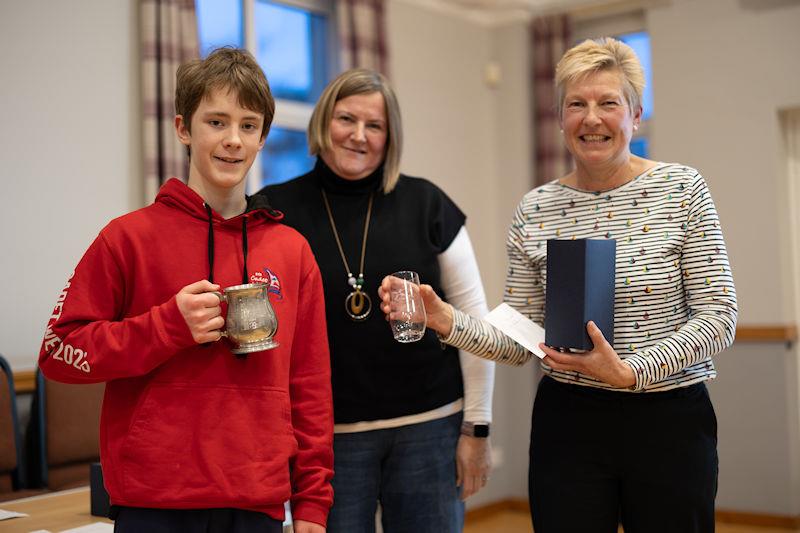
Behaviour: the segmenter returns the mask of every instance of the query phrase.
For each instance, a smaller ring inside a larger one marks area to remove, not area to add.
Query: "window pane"
[[[645,77],[645,85],[642,104],[643,108],[643,120],[647,120],[651,118],[653,111],[652,65],[651,56],[650,37],[647,32],[637,32],[618,36],[620,40],[631,46],[637,55],[643,68]]]
[[[213,49],[223,46],[243,47],[243,41],[241,0],[196,0],[196,10],[198,22],[198,30],[201,56],[205,57]]]
[[[264,148],[261,155],[263,181],[262,186],[283,182],[306,173],[313,168],[316,159],[308,154],[306,135],[304,131],[292,130],[273,127],[270,131]]]
[[[630,143],[630,149],[631,153],[640,157],[647,158],[649,157],[648,152],[649,152],[648,141],[647,137],[641,137],[637,138],[633,138]]]
[[[296,8],[260,0],[255,2],[255,22],[257,38],[256,56],[266,74],[275,97],[312,102],[316,100],[324,83],[324,71],[321,76],[320,65],[324,59],[325,49],[324,45],[325,17]]]

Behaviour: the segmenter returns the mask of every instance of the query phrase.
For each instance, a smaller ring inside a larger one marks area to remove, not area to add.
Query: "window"
[[[255,192],[265,185],[282,182],[304,173],[312,168],[315,159],[308,154],[306,130],[314,105],[331,75],[336,59],[334,38],[333,9],[331,0],[196,0],[201,55],[205,56],[216,47],[227,46],[245,47],[255,56],[265,73],[276,101],[276,114],[264,148],[252,168],[248,177],[248,193]]]
[[[642,101],[643,113],[639,129],[634,134],[630,146],[632,153],[641,157],[649,158],[648,128],[653,114],[653,102],[652,69],[649,32],[641,31],[640,32],[628,33],[616,36],[619,40],[629,45],[637,55],[644,70],[645,84]]]

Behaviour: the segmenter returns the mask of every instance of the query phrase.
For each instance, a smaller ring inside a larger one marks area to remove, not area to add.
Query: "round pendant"
[[[371,300],[367,294],[359,290],[355,290],[346,297],[345,304],[346,312],[351,319],[358,322],[365,320],[369,315],[371,311]]]

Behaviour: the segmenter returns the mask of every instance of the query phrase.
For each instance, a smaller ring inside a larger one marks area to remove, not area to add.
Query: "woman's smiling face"
[[[323,161],[340,177],[351,180],[361,179],[371,174],[384,160],[388,132],[384,98],[379,91],[365,94],[356,94],[337,101],[334,107],[329,128],[331,148],[321,154]]]
[[[616,70],[603,70],[586,75],[567,85],[561,114],[561,122],[565,144],[579,166],[589,168],[606,166],[610,164],[624,164],[630,157],[629,145],[634,128],[638,127],[641,117],[641,109],[631,110],[625,95],[621,74]]]

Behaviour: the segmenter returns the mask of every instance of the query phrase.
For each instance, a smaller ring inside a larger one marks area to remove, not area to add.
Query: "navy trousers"
[[[716,418],[706,387],[703,383],[659,393],[630,393],[566,384],[544,377],[539,386],[533,412],[530,452],[529,497],[535,533],[616,533],[621,522],[626,533],[714,533],[714,500],[716,495],[718,471]]]
[[[248,533],[252,532],[267,533],[282,533],[282,522],[274,519],[263,513],[230,508],[214,509],[185,510],[121,507],[113,507],[112,516],[115,520],[114,533]]]

